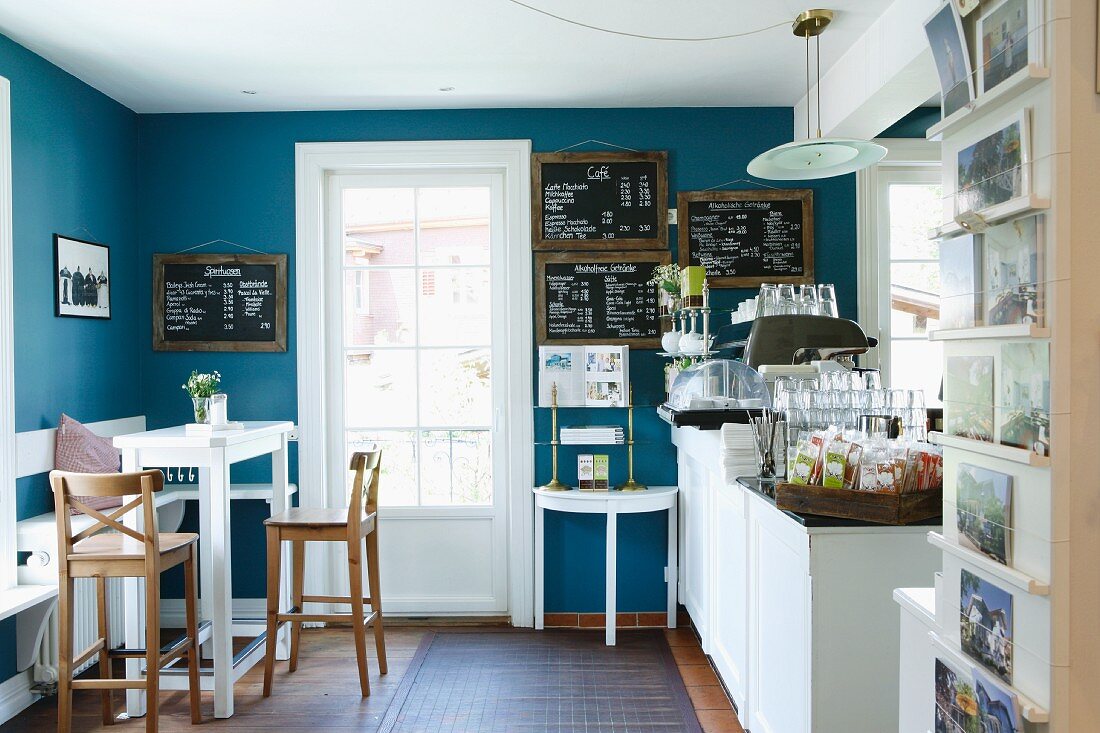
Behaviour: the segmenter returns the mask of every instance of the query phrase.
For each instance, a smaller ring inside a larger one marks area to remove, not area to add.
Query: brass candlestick
[[[627,437],[628,457],[628,478],[626,482],[616,487],[617,490],[624,491],[640,491],[647,490],[646,486],[634,480],[633,469],[633,448],[634,444],[633,435],[633,389],[631,384],[628,389],[628,433]]]
[[[559,447],[557,416],[557,385],[555,381],[552,385],[552,402],[551,406],[552,416],[552,433],[551,437],[552,457],[552,478],[550,482],[540,487],[542,490],[553,491],[567,491],[572,488],[559,481],[557,477],[558,471],[558,445]]]

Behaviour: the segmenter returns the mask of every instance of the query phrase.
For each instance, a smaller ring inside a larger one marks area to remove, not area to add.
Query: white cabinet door
[[[750,638],[750,645],[748,727],[755,733],[811,733],[810,686],[811,654],[811,579],[809,573],[809,538],[801,529],[759,499],[750,496],[749,515],[751,578],[749,597],[754,633]]]
[[[709,640],[708,617],[708,564],[709,546],[708,473],[704,467],[684,452],[680,452],[679,468],[680,504],[680,562],[681,576],[680,599],[691,616],[702,639],[704,651],[708,648]]]
[[[712,597],[714,625],[712,631],[712,658],[744,721],[747,710],[748,686],[749,592],[747,495],[739,486],[717,486],[714,492],[715,537],[713,562],[715,583]]]

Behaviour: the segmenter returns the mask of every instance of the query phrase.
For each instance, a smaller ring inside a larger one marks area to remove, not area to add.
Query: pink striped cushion
[[[97,436],[81,423],[62,413],[56,435],[55,468],[63,471],[85,473],[120,473],[120,453],[113,445],[111,440]],[[123,502],[123,497],[73,497],[77,500],[91,508],[99,510],[120,506]],[[74,515],[81,513],[72,507],[71,511]]]

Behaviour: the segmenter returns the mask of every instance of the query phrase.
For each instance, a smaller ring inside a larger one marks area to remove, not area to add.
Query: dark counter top
[[[779,510],[806,528],[835,527],[886,527],[893,526],[868,521],[797,513],[789,511]],[[753,492],[774,506],[775,502],[774,481],[764,481],[757,477],[738,477],[737,480],[740,485]],[[916,522],[908,526],[925,526],[933,528],[942,526],[942,516]]]

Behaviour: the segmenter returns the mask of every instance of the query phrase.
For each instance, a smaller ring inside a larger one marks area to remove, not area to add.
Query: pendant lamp
[[[799,14],[793,23],[793,33],[806,40],[807,138],[775,147],[755,157],[748,165],[747,173],[758,178],[777,180],[805,180],[826,178],[850,173],[871,166],[883,158],[888,150],[882,146],[866,140],[843,138],[822,137],[820,130],[820,36],[833,18],[833,12],[825,9],[813,9]],[[810,137],[810,37],[815,38],[817,57],[817,119],[816,136]]]

